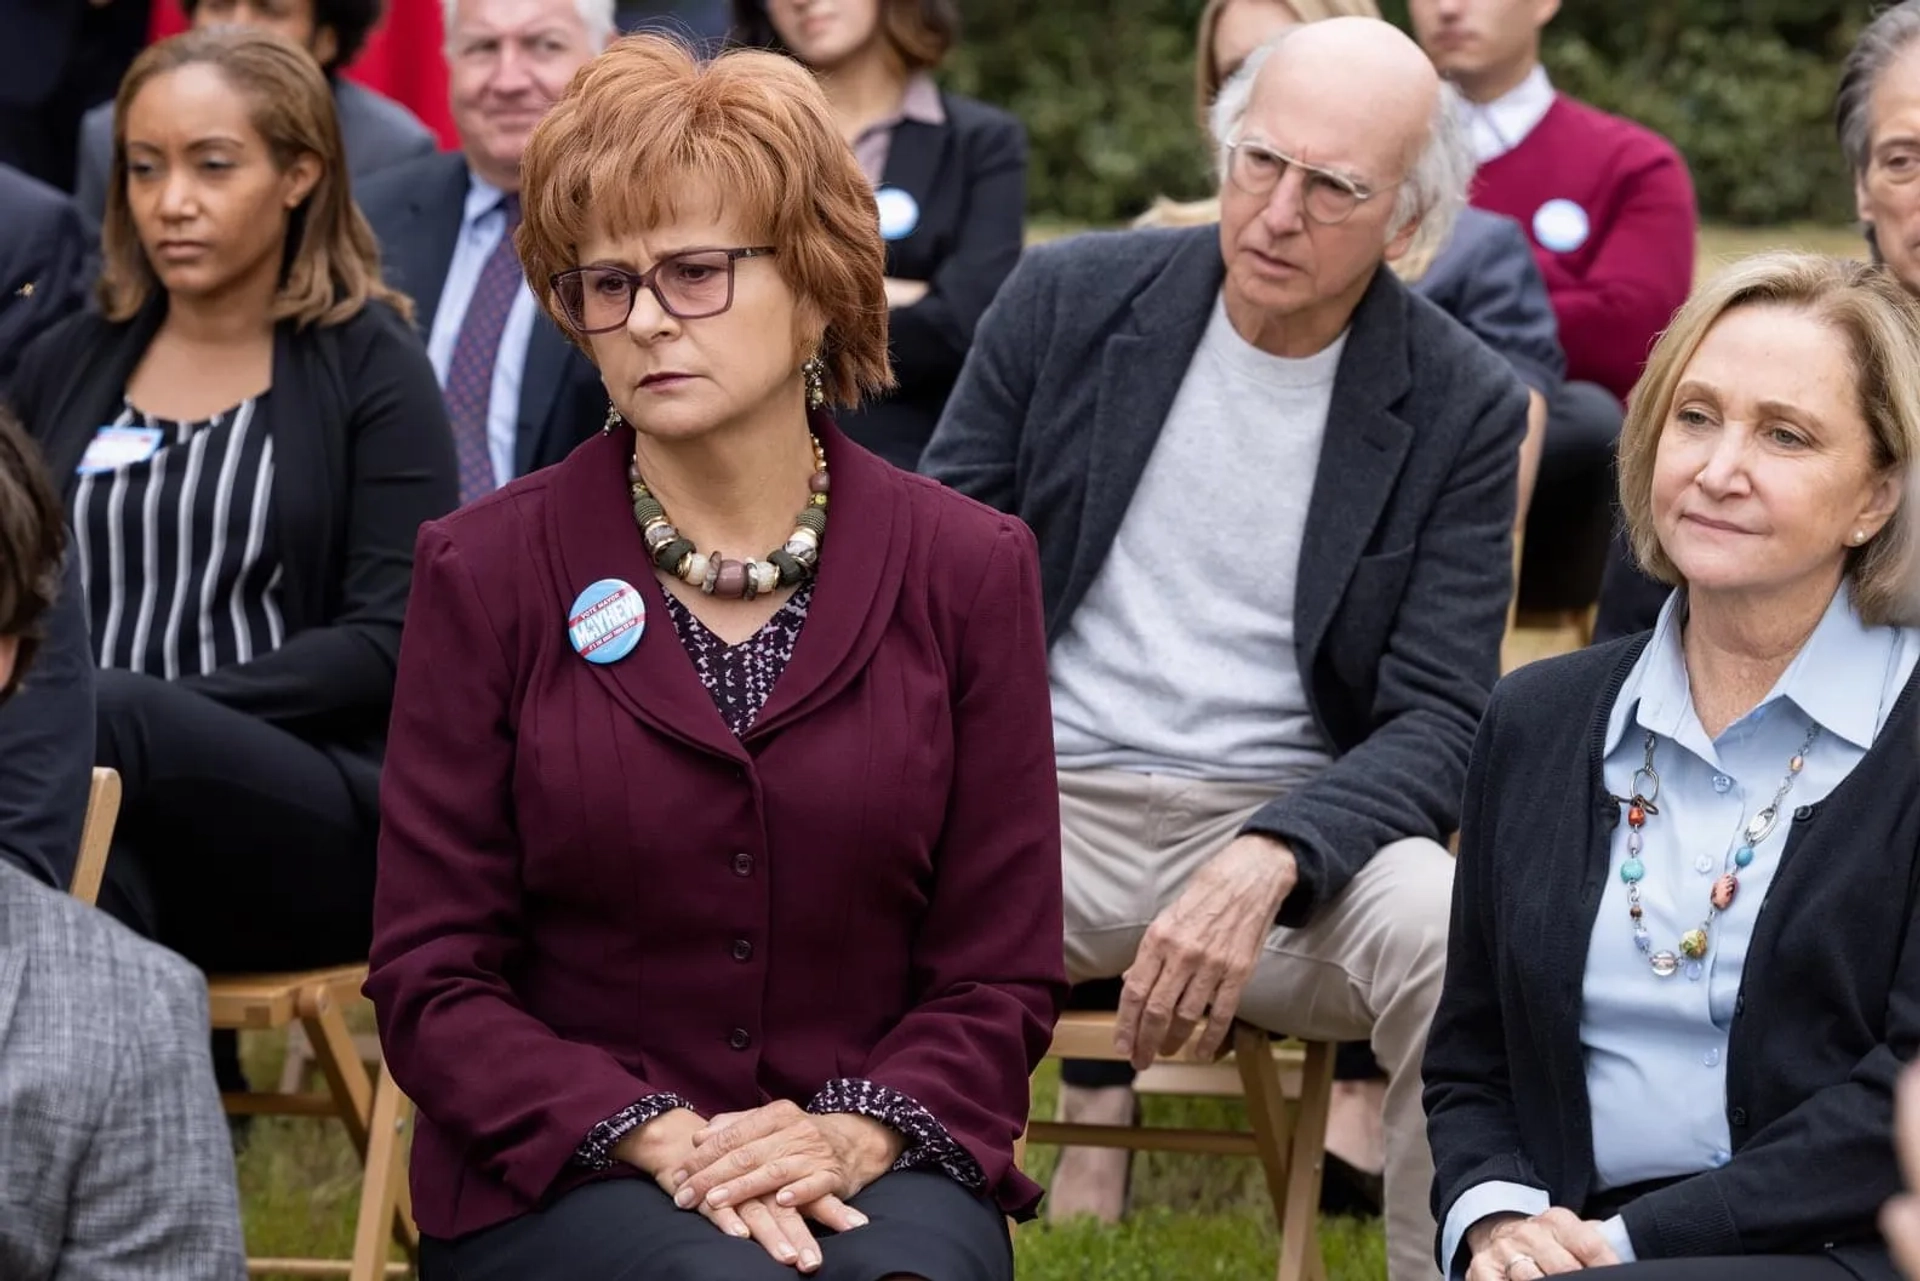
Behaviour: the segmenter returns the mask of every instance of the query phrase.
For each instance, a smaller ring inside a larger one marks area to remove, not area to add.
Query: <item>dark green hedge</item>
[[[1689,160],[1705,217],[1738,223],[1845,222],[1853,211],[1849,183],[1834,143],[1828,112],[1840,58],[1870,9],[1858,0],[1572,0],[1549,30],[1544,58],[1561,88],[1606,108],[1642,121],[1673,139]],[[948,78],[953,87],[1009,108],[1025,120],[1033,144],[1030,208],[1036,216],[1106,223],[1131,217],[1159,193],[1194,196],[1207,186],[1204,152],[1191,117],[1191,37],[1201,0],[966,0],[967,33]],[[1389,17],[1402,18],[1405,4],[1388,0]]]

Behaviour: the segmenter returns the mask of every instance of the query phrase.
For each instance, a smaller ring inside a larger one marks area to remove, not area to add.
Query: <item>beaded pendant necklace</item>
[[[795,527],[785,544],[758,560],[727,560],[720,552],[702,553],[669,520],[662,504],[650,491],[639,472],[637,455],[629,460],[628,471],[633,513],[655,567],[711,595],[749,600],[782,588],[796,586],[815,574],[825,528],[830,482],[824,451],[817,437],[810,436],[814,461],[808,505],[795,517]]]
[[[1653,974],[1664,979],[1677,972],[1684,957],[1690,977],[1698,977],[1711,945],[1711,928],[1717,915],[1730,907],[1739,889],[1739,872],[1753,863],[1757,848],[1775,831],[1782,804],[1804,766],[1806,755],[1821,731],[1815,723],[1788,764],[1787,771],[1770,801],[1743,825],[1731,867],[1715,881],[1710,891],[1708,911],[1699,926],[1682,934],[1676,950],[1654,950],[1644,917],[1639,887],[1647,872],[1641,857],[1646,817],[1658,814],[1659,777],[1655,768],[1656,735],[1650,731],[1646,736],[1644,761],[1631,780],[1630,797],[1608,796],[1612,801],[1625,806],[1628,825],[1628,857],[1618,873],[1628,888],[1629,912],[1636,948],[1647,957]]]

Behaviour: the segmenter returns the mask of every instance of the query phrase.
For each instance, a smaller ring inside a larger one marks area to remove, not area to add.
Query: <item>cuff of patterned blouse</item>
[[[1463,1281],[1472,1259],[1462,1256],[1467,1232],[1482,1219],[1499,1214],[1517,1214],[1530,1217],[1543,1213],[1551,1207],[1551,1198],[1544,1190],[1515,1183],[1495,1180],[1477,1184],[1458,1197],[1449,1212],[1443,1228],[1441,1240],[1449,1281]]]
[[[935,1169],[974,1193],[985,1191],[985,1175],[975,1158],[954,1140],[933,1115],[911,1097],[876,1082],[860,1079],[837,1079],[829,1082],[805,1107],[810,1114],[856,1114],[889,1126],[906,1137],[907,1146],[891,1168],[895,1171]]]
[[[1637,1262],[1637,1255],[1634,1249],[1631,1238],[1622,1216],[1616,1215],[1600,1223],[1599,1229],[1621,1264],[1629,1264]]]
[[[576,1163],[596,1171],[608,1169],[614,1164],[613,1149],[629,1133],[666,1112],[676,1109],[692,1109],[692,1105],[679,1095],[668,1092],[660,1092],[644,1097],[596,1125],[576,1151],[574,1157]]]

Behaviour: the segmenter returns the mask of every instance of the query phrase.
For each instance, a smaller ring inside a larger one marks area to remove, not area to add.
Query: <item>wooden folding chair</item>
[[[92,771],[88,803],[83,824],[78,860],[70,884],[71,895],[90,905],[96,904],[121,802],[122,792],[120,778],[116,770],[95,767]]]
[[[1282,1237],[1277,1281],[1325,1281],[1326,1273],[1317,1232],[1325,1134],[1333,1081],[1334,1045],[1320,1042],[1276,1044],[1267,1031],[1236,1022],[1231,1038],[1232,1054],[1216,1062],[1195,1058],[1192,1040],[1178,1054],[1160,1059],[1137,1080],[1136,1089],[1143,1093],[1195,1094],[1245,1097],[1251,1131],[1030,1121],[1025,1142],[1258,1157]],[[1119,1061],[1113,1046],[1115,1017],[1111,1012],[1068,1012],[1056,1026],[1049,1058]]]
[[[323,1093],[227,1093],[222,1098],[231,1115],[280,1115],[335,1118],[344,1125],[364,1165],[353,1255],[350,1260],[249,1258],[249,1275],[274,1274],[299,1277],[346,1277],[353,1281],[407,1275],[417,1264],[419,1234],[412,1220],[402,1141],[413,1110],[382,1063],[370,1078],[342,1014],[342,1004],[354,998],[367,977],[365,964],[294,973],[209,976],[211,1026],[238,1031],[280,1030],[299,1023],[329,1088]],[[402,1246],[407,1262],[388,1262],[388,1236]]]

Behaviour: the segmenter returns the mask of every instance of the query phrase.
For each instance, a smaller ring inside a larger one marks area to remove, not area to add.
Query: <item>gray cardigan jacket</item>
[[[1385,844],[1414,835],[1443,840],[1454,830],[1473,733],[1494,684],[1511,585],[1510,532],[1516,505],[1517,450],[1525,428],[1526,392],[1509,367],[1454,321],[1380,270],[1356,309],[1338,371],[1308,518],[1295,602],[1296,656],[1316,721],[1338,759],[1323,775],[1262,808],[1246,827],[1289,843],[1301,878],[1279,914],[1282,925],[1301,925]],[[1026,521],[1038,535],[1049,642],[1056,640],[1095,577],[1118,529],[1211,313],[1224,276],[1217,227],[1095,234],[1030,249],[988,312],[922,465],[928,474]],[[1259,550],[1259,530],[1250,530],[1244,548],[1168,548],[1185,567],[1211,563],[1224,591]]]

